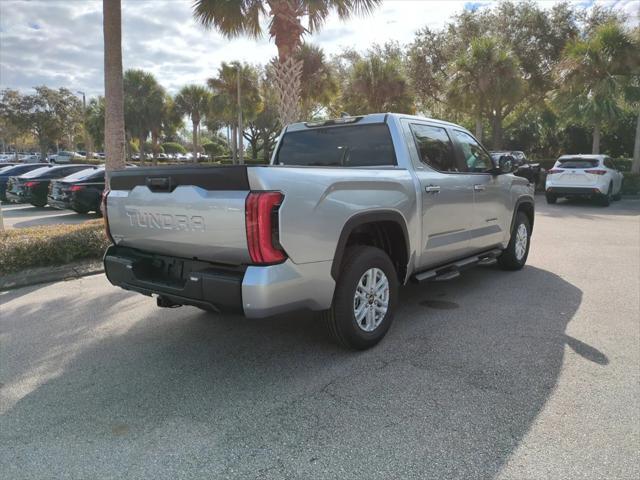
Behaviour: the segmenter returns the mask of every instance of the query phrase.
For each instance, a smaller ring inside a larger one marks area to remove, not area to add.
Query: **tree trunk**
[[[125,167],[125,144],[123,92],[123,78],[121,36],[121,0],[103,0],[104,65],[105,91],[105,169],[106,173],[105,186],[109,189],[110,171]]]
[[[243,124],[242,110],[241,97],[241,73],[240,64],[238,64],[237,79],[237,96],[238,118],[238,160],[239,164],[244,164],[244,150],[243,133],[244,129]]]
[[[139,145],[139,151],[140,165],[142,166],[145,164],[146,160],[144,145],[146,138],[147,137],[140,136],[138,137]]]
[[[601,133],[600,124],[596,124],[594,127],[593,133],[592,154],[599,154],[600,152],[600,135]]]
[[[192,124],[193,126],[192,136],[193,144],[193,157],[194,155],[193,161],[196,162],[198,161],[198,127],[199,123],[194,120]]]
[[[475,121],[475,136],[478,140],[478,141],[482,142],[483,128],[482,117],[478,116]]]
[[[300,103],[301,77],[303,62],[296,60],[293,56],[283,61],[274,61],[273,67],[275,75],[275,88],[278,100],[278,113],[280,122],[284,126],[300,120]]]
[[[502,119],[500,115],[495,115],[492,120],[492,147],[494,150],[498,150],[502,149]]]
[[[152,137],[152,145],[153,145],[152,150],[153,156],[152,163],[155,167],[157,165],[158,149],[159,151],[158,144],[158,134],[157,130],[154,129],[151,133]]]
[[[638,113],[635,137],[633,156],[631,171],[633,173],[640,174],[640,112]]]
[[[238,130],[236,125],[232,125],[232,142],[231,146],[232,152],[232,163],[235,164],[237,163],[237,142],[238,134],[237,132]]]

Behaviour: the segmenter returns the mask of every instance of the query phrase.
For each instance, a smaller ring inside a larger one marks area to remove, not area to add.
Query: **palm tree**
[[[238,157],[238,153],[242,146],[243,132],[239,132],[238,115],[238,80],[240,80],[240,102],[242,109],[242,117],[247,123],[254,119],[261,107],[261,101],[258,88],[258,71],[250,65],[237,62],[227,63],[223,61],[219,68],[217,77],[208,79],[207,84],[213,93],[210,111],[214,121],[219,121],[223,124],[231,127],[232,131],[231,145],[234,163]]]
[[[551,94],[555,104],[565,117],[579,124],[584,124],[590,127],[593,133],[592,144],[592,153],[597,154],[600,150],[600,140],[602,127],[606,124],[615,122],[621,115],[625,89],[629,80],[629,63],[625,60],[632,57],[633,51],[632,42],[624,30],[617,23],[608,23],[598,27],[590,38],[572,40],[566,47],[556,70],[558,88]]]
[[[361,14],[369,13],[379,4],[381,0],[238,0],[234,1],[222,0],[194,0],[194,14],[197,20],[207,28],[214,27],[227,37],[232,38],[244,35],[255,38],[263,36],[261,21],[265,16],[269,21],[269,34],[274,40],[278,50],[278,58],[274,65],[279,101],[279,112],[281,123],[287,124],[300,119],[299,103],[300,99],[300,79],[303,62],[294,56],[300,47],[304,34],[318,31],[327,16],[334,10],[342,20],[350,17],[352,13]],[[302,21],[303,17],[308,19],[308,26],[303,26]]]
[[[197,161],[199,149],[198,142],[198,135],[201,121],[208,110],[211,96],[205,87],[197,85],[187,85],[181,89],[176,96],[174,101],[177,111],[184,115],[189,116],[192,122],[192,128],[193,150],[194,161]]]
[[[483,120],[486,115],[491,120],[492,132],[492,146],[496,149],[502,148],[503,120],[513,109],[522,98],[524,91],[524,84],[518,62],[514,55],[493,37],[472,38],[469,47],[458,55],[452,66],[453,70],[447,93],[447,98],[451,106],[471,115],[475,121],[475,135],[481,141],[483,132]]]
[[[106,185],[108,189],[110,172],[115,169],[123,168],[125,164],[125,147],[123,75],[121,41],[121,0],[103,0],[104,63],[105,85],[105,121]]]
[[[415,113],[414,98],[409,89],[409,85],[402,68],[400,51],[394,45],[387,45],[382,49],[378,47],[371,50],[363,58],[356,54],[353,58],[353,63],[348,67],[346,85],[342,94],[342,108],[352,114],[361,114],[392,111],[403,113]]]
[[[139,140],[139,151],[141,163],[145,158],[144,145],[149,134],[158,130],[162,120],[166,93],[151,73],[140,70],[127,70],[124,75],[124,94],[125,130],[130,136]]]
[[[296,55],[297,59],[302,61],[301,82],[301,118],[306,119],[311,119],[320,112],[319,110],[331,104],[338,91],[338,82],[334,71],[331,65],[326,61],[324,53],[320,47],[307,43],[302,44]]]

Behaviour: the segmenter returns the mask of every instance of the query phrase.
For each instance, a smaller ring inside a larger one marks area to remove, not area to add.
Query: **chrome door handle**
[[[425,187],[425,191],[428,193],[439,193],[440,191],[440,186],[432,185],[430,185]]]
[[[484,185],[476,184],[478,185],[474,185],[474,190],[477,191],[483,191],[485,190],[485,186]]]

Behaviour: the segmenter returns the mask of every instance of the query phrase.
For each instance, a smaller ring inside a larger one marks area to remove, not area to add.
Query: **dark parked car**
[[[78,171],[92,167],[88,165],[73,164],[61,166],[52,165],[39,168],[19,176],[11,176],[8,183],[6,193],[7,199],[12,202],[19,203],[30,203],[35,206],[42,207],[47,204],[47,197],[50,180],[62,178]]]
[[[83,214],[91,211],[100,212],[101,197],[105,186],[105,172],[104,167],[99,167],[95,167],[82,170],[59,180],[52,181],[49,188],[48,201],[49,205],[55,208],[62,209],[70,209]]]
[[[494,160],[498,161],[501,156],[505,155],[509,155],[513,157],[513,171],[515,175],[525,178],[531,183],[535,185],[536,187],[540,185],[542,168],[539,163],[533,163],[528,161],[523,151],[492,151],[491,154]]]
[[[7,166],[3,163],[0,169],[0,201],[7,201],[6,193],[7,183],[10,177],[24,174],[47,165],[46,163],[24,164],[12,164]]]

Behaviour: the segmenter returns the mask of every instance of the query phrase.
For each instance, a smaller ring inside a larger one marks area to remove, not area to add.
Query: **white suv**
[[[584,197],[598,199],[603,206],[608,206],[612,200],[620,200],[623,176],[611,158],[605,155],[563,155],[556,162],[553,168],[547,172],[546,184],[545,188],[547,203],[554,204],[559,197]]]

